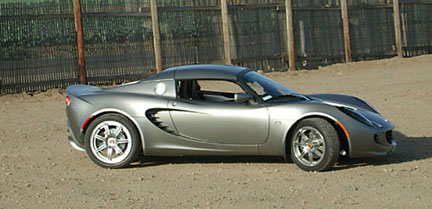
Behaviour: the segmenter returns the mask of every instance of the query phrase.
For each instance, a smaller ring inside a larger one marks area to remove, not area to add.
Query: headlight
[[[358,111],[357,110],[345,107],[338,107],[339,111],[340,110],[351,117],[360,122],[366,125],[373,127],[373,122],[368,119],[364,116]]]

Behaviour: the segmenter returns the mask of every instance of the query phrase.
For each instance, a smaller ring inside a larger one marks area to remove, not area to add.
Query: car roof
[[[229,65],[207,64],[200,64],[198,65],[189,65],[169,68],[165,70],[160,73],[149,78],[146,80],[172,79],[173,78],[177,80],[200,79],[212,79],[233,80],[237,80],[237,76],[244,71],[249,71],[249,69],[242,67]]]

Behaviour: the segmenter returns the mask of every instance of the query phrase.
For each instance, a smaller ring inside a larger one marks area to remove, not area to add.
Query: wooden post
[[[150,0],[151,14],[152,22],[153,40],[154,48],[154,52],[156,68],[156,72],[158,73],[162,71],[163,64],[162,63],[162,55],[161,48],[160,33],[158,17],[156,0]]]
[[[227,0],[221,0],[221,5],[222,25],[223,32],[224,46],[224,63],[228,65],[232,64],[231,61],[231,55],[230,50],[231,46],[229,34],[229,26],[228,13],[228,9]]]
[[[344,39],[345,53],[345,58],[346,62],[351,62],[352,60],[351,48],[350,43],[349,23],[347,0],[341,0],[341,9],[343,24]]]
[[[397,53],[398,57],[403,57],[402,38],[401,34],[400,15],[399,4],[399,0],[393,0],[393,14],[394,20],[395,34]]]
[[[293,22],[292,0],[285,0],[286,19],[287,35],[289,64],[289,71],[292,71],[296,70],[295,55],[294,41]]]
[[[84,53],[84,43],[83,35],[82,20],[81,9],[80,0],[73,0],[74,14],[75,26],[77,37],[77,50],[78,60],[79,74],[79,78],[80,84],[87,84],[87,80],[86,69]]]

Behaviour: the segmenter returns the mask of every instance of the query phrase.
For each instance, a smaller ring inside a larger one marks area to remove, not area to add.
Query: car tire
[[[291,158],[294,163],[303,170],[308,171],[322,171],[327,170],[333,167],[339,156],[340,142],[335,128],[327,120],[320,118],[309,118],[299,122],[292,133],[290,148]]]
[[[133,124],[128,119],[121,115],[117,114],[108,114],[95,118],[89,125],[85,134],[85,148],[88,155],[91,160],[98,165],[105,168],[122,168],[128,166],[138,158],[141,148],[141,143],[138,132]]]

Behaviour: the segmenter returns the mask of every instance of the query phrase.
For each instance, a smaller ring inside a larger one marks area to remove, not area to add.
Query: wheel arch
[[[87,129],[89,126],[95,119],[107,114],[117,114],[122,116],[129,120],[131,122],[138,132],[140,138],[141,144],[142,147],[141,147],[143,154],[145,150],[145,146],[144,135],[142,130],[138,124],[138,122],[131,116],[125,112],[121,110],[117,109],[110,108],[108,109],[103,109],[95,112],[91,114],[92,115],[88,118],[83,126],[82,133],[83,136],[85,136]]]
[[[289,160],[290,158],[290,148],[291,144],[290,141],[293,135],[294,130],[298,124],[299,123],[303,120],[311,118],[320,118],[325,120],[329,122],[335,129],[338,135],[341,147],[341,150],[344,150],[348,153],[344,156],[349,156],[351,149],[351,147],[349,141],[349,136],[345,135],[348,134],[343,130],[345,129],[338,124],[339,123],[340,123],[337,119],[329,115],[324,114],[320,113],[312,113],[314,114],[309,114],[302,117],[295,122],[289,129],[286,134],[284,141],[284,157],[285,161]]]

